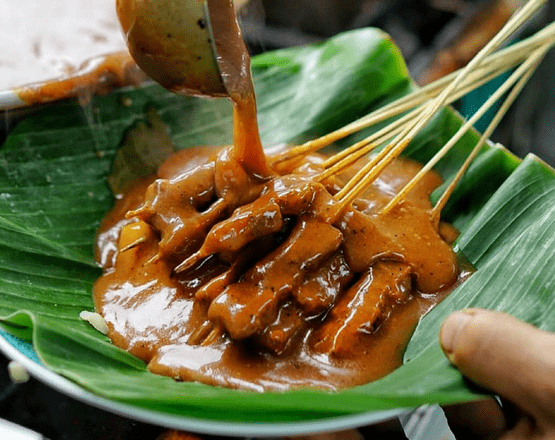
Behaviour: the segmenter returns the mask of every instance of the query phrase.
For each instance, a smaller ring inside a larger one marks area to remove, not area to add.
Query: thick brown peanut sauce
[[[342,174],[317,184],[312,177],[321,171],[322,156],[311,155],[289,166],[270,167],[264,176],[248,170],[267,168],[237,157],[231,148],[192,148],[175,153],[154,175],[123,194],[102,224],[97,241],[97,258],[105,272],[93,288],[96,308],[107,320],[111,341],[148,363],[151,372],[184,380],[260,391],[301,387],[336,389],[362,384],[384,376],[402,363],[403,351],[419,319],[468,274],[460,266],[450,245],[457,233],[447,224],[434,225],[430,220],[430,194],[442,181],[436,173],[428,173],[402,203],[384,215],[378,212],[421,167],[417,163],[404,159],[393,162],[351,207],[339,213],[333,196],[362,165],[361,161]]]

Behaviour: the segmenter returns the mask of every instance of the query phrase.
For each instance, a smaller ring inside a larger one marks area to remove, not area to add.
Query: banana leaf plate
[[[482,307],[506,311],[547,330],[555,330],[555,172],[534,155],[521,160],[498,145],[486,145],[445,207],[443,216],[462,232],[455,245],[477,269],[475,274],[421,320],[405,352],[403,366],[377,382],[333,393],[311,390],[258,393],[218,388],[196,383],[181,383],[149,373],[142,362],[113,346],[108,339],[78,318],[81,310],[93,310],[91,287],[100,272],[92,257],[92,245],[99,222],[114,202],[106,182],[117,150],[127,130],[140,123],[148,125],[153,108],[169,129],[173,143],[178,149],[196,145],[222,145],[232,141],[231,106],[226,100],[206,100],[175,96],[151,83],[140,87],[119,89],[82,105],[68,99],[37,108],[10,129],[0,149],[0,324],[5,333],[0,342],[0,350],[23,363],[33,375],[70,395],[119,414],[165,426],[214,434],[233,435],[289,435],[362,426],[399,415],[409,408],[428,403],[447,404],[481,399],[484,393],[468,384],[443,356],[436,337],[442,321],[451,311],[466,307]],[[365,29],[345,33],[320,44],[263,54],[252,61],[259,104],[260,129],[264,144],[296,143],[329,132],[410,91],[413,86],[400,53],[388,37],[376,29]],[[439,113],[408,147],[405,154],[425,163],[461,125],[461,118],[449,108]],[[436,168],[448,183],[478,138],[477,132],[469,132]]]

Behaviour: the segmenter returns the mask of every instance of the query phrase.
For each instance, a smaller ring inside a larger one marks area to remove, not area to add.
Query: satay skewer
[[[384,213],[389,211],[397,204],[405,198],[408,193],[428,171],[432,169],[454,146],[459,139],[468,131],[479,118],[512,87],[514,87],[488,128],[475,147],[455,177],[454,183],[447,193],[449,195],[468,167],[469,163],[476,155],[481,147],[495,128],[544,56],[552,44],[548,44],[537,49],[490,97],[480,108],[457,132],[416,175],[383,209]],[[390,144],[372,161],[365,167],[336,195],[345,207],[354,201],[362,191],[376,179],[386,166],[388,166],[402,151],[411,140],[408,136]],[[437,219],[438,213],[445,204],[445,198],[432,216]]]

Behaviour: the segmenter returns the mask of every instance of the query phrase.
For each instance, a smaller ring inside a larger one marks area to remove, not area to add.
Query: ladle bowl
[[[230,96],[220,72],[214,41],[214,36],[206,0],[116,0],[117,13],[131,54],[139,66],[153,79],[171,91],[182,94],[212,96]],[[235,2],[235,6],[239,7],[248,1],[242,0]]]

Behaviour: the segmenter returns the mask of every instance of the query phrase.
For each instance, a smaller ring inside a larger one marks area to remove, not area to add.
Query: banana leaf
[[[212,420],[258,422],[314,420],[332,416],[431,403],[452,403],[479,399],[483,391],[474,389],[445,359],[436,340],[441,321],[453,310],[471,306],[503,310],[545,329],[555,330],[555,182],[554,171],[533,155],[521,161],[500,146],[486,145],[449,202],[443,215],[462,231],[456,245],[478,271],[422,320],[407,347],[403,366],[379,381],[338,392],[306,390],[260,393],[223,389],[196,383],[183,383],[149,373],[143,363],[117,347],[78,317],[81,310],[93,310],[91,288],[100,271],[93,259],[92,245],[98,224],[114,202],[106,181],[116,152],[128,130],[145,119],[153,107],[170,129],[172,139],[177,149],[195,145],[220,145],[232,141],[231,105],[225,100],[210,100],[175,96],[152,83],[137,88],[116,90],[83,106],[67,100],[43,107],[24,119],[9,133],[0,149],[0,319],[2,329],[32,344],[38,358],[46,367],[103,397],[160,412]],[[345,33],[320,44],[265,54],[253,59],[253,71],[258,98],[261,134],[265,146],[286,142],[292,143],[330,132],[413,88],[400,52],[386,35],[372,28]],[[425,162],[461,126],[461,118],[451,110],[443,110],[413,141],[405,154]],[[477,133],[470,132],[460,140],[454,151],[436,167],[448,182],[478,139]]]

